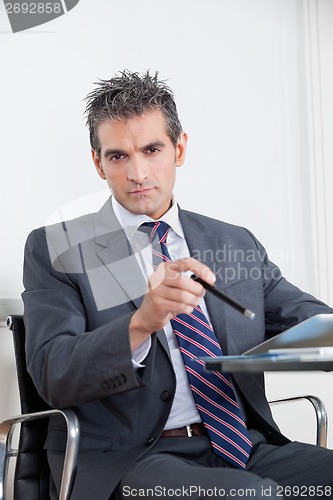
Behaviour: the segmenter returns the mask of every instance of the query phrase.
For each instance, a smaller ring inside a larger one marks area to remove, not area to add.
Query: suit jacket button
[[[155,439],[154,437],[150,437],[145,444],[147,446],[151,445],[155,440]]]
[[[171,398],[171,394],[170,391],[166,390],[165,390],[160,394],[160,398],[162,401],[166,401],[170,399]]]

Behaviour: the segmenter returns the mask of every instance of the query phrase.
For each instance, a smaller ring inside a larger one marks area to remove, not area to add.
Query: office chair
[[[22,415],[8,419],[0,424],[0,500],[6,500],[4,490],[8,467],[9,457],[17,457],[14,480],[14,500],[49,500],[48,490],[49,486],[49,470],[45,451],[43,447],[47,430],[47,418],[55,414],[60,414],[65,418],[68,430],[68,439],[63,471],[62,485],[59,500],[65,500],[69,499],[72,484],[74,479],[79,437],[79,426],[75,413],[71,410],[52,410],[41,398],[37,392],[31,378],[26,369],[25,346],[25,330],[22,316],[15,315],[7,317],[7,325],[13,334],[14,345],[20,396]],[[314,396],[306,395],[297,397],[277,400],[269,403],[276,404],[304,399],[311,403],[315,411],[317,421],[316,430],[316,444],[327,447],[327,414],[324,405],[320,399]],[[12,450],[11,445],[13,430],[17,423],[22,423],[18,450]]]
[[[48,419],[53,416],[60,415],[64,418],[67,425],[67,442],[59,500],[65,500],[69,499],[75,475],[79,441],[79,423],[74,411],[70,409],[59,410],[50,408],[39,395],[27,370],[25,351],[25,330],[22,315],[12,315],[7,318],[7,326],[12,331],[13,337],[20,401],[22,414],[8,419],[0,423],[0,500],[6,500],[6,484],[10,457],[16,457],[14,476],[14,500],[49,500],[49,489],[50,475],[47,461],[46,452],[43,447],[47,431]],[[21,424],[18,449],[12,449],[12,443],[14,431],[17,424]]]

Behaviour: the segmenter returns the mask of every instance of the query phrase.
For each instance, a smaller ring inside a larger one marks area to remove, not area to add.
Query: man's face
[[[97,171],[101,178],[106,180],[116,199],[123,207],[135,214],[145,214],[154,219],[158,219],[170,208],[177,167],[181,166],[184,162],[187,137],[184,132],[174,147],[166,131],[165,118],[160,110],[146,111],[142,116],[136,116],[127,120],[108,120],[99,125],[98,132],[101,149],[100,157],[92,150],[93,160]]]

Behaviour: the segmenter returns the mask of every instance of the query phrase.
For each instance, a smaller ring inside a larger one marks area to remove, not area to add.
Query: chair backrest
[[[34,421],[21,423],[21,426],[18,451],[16,462],[14,481],[14,499],[37,500],[49,500],[49,469],[45,450],[43,448],[46,436],[48,423],[47,419],[42,419]],[[22,315],[12,315],[7,318],[7,325],[12,332],[13,338],[17,373],[21,408],[23,414],[48,410],[50,408],[39,395],[27,370],[25,348],[25,329]]]

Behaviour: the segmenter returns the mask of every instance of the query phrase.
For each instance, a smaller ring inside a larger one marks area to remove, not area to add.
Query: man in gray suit
[[[224,444],[214,444],[202,407],[193,396],[198,391],[188,379],[189,372],[174,324],[175,318],[190,318],[200,309],[224,354],[239,354],[305,319],[318,313],[333,313],[331,308],[287,282],[274,264],[270,262],[263,247],[248,230],[180,209],[173,198],[176,170],[185,160],[187,137],[180,124],[171,90],[155,75],[124,72],[108,81],[102,81],[88,97],[87,110],[93,161],[100,177],[108,182],[112,195],[99,212],[32,231],[26,244],[24,272],[24,294],[28,369],[40,394],[53,407],[74,407],[80,421],[81,435],[77,474],[72,494],[74,500],[106,500],[110,498],[177,496],[194,499],[250,496],[254,498],[291,496],[320,497],[332,496],[333,451],[291,441],[282,435],[272,417],[265,395],[263,374],[236,374],[229,380],[223,376],[232,394],[229,398],[237,409],[237,418],[244,431],[240,439],[248,443],[249,451],[245,453],[236,440],[232,444],[247,458],[240,466],[229,460],[228,423],[216,430]],[[52,476],[51,496],[57,498],[66,433],[61,421],[54,419],[50,424],[46,444]],[[204,290],[201,284],[188,277],[193,273],[256,312],[255,320],[251,321]],[[151,236],[141,224],[165,222],[168,228],[165,244],[170,259],[161,251],[164,262],[154,267]]]

